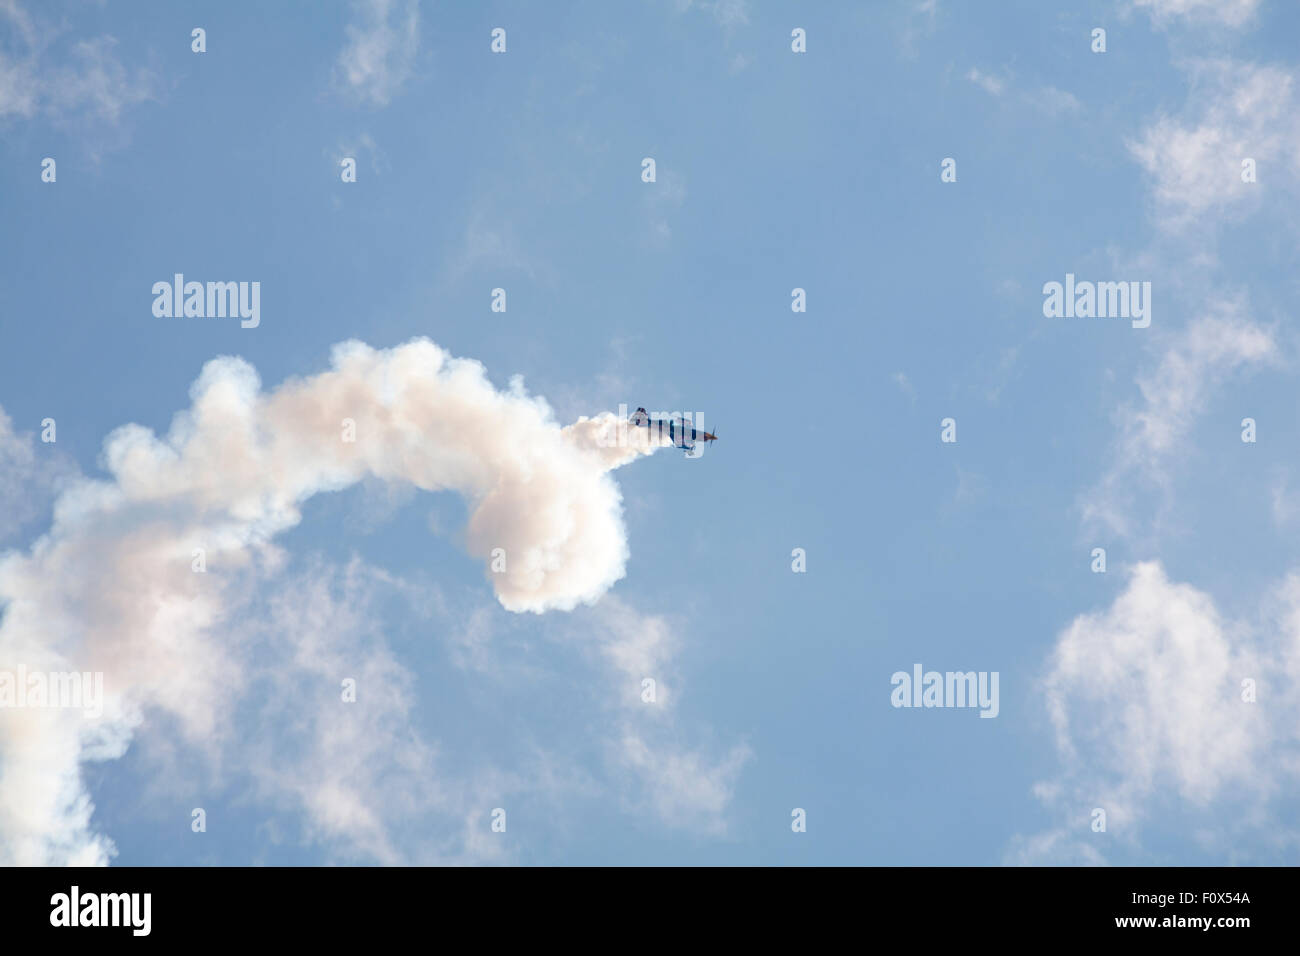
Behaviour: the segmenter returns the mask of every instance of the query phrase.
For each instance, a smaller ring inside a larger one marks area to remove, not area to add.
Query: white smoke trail
[[[386,351],[349,341],[334,348],[331,370],[262,393],[255,370],[241,359],[222,357],[208,363],[191,389],[192,407],[177,415],[165,438],[134,424],[117,429],[104,442],[109,479],[75,481],[56,501],[53,525],[26,553],[10,552],[0,562],[0,671],[99,671],[105,674],[104,717],[93,721],[72,710],[0,708],[0,864],[105,864],[113,851],[111,841],[94,831],[80,771],[82,761],[120,757],[149,709],[167,710],[194,741],[218,737],[231,692],[244,681],[237,637],[222,630],[240,604],[249,578],[283,560],[270,539],[300,521],[300,505],[317,492],[341,489],[368,476],[463,494],[471,506],[466,538],[471,554],[487,559],[503,548],[505,570],[488,574],[500,603],[509,610],[541,612],[595,602],[623,573],[628,552],[619,491],[608,471],[653,450],[647,430],[623,429],[611,413],[560,428],[544,400],[527,396],[517,379],[504,393],[491,384],[481,363],[454,357],[423,338]],[[201,548],[209,574],[194,573],[194,551]]]

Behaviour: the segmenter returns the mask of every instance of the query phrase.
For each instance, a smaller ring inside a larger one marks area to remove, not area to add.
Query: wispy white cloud
[[[236,753],[225,758],[228,765],[248,773],[260,798],[302,820],[302,839],[330,848],[343,858],[392,865],[497,861],[509,856],[502,840],[487,839],[490,809],[526,785],[523,775],[487,767],[449,767],[418,727],[414,712],[420,696],[416,675],[396,656],[380,626],[380,602],[400,597],[416,619],[431,625],[419,588],[356,559],[341,568],[316,561],[299,573],[279,581],[263,617],[250,623],[257,643],[248,653],[264,662],[246,688],[247,707],[253,711],[249,732],[228,744]],[[356,680],[356,701],[343,704],[341,684],[344,678]]]
[[[917,58],[919,41],[934,34],[938,24],[938,15],[940,11],[938,0],[917,0],[911,7],[900,12],[898,16],[899,30],[897,48],[901,58],[910,60]]]
[[[996,96],[1001,95],[1006,87],[1006,82],[1002,79],[995,77],[976,68],[972,68],[968,73],[966,78],[971,82],[980,87],[990,94]]]
[[[107,35],[61,43],[64,27],[48,24],[29,15],[16,0],[0,1],[0,24],[9,27],[0,33],[8,42],[0,42],[0,120],[9,117],[31,118],[40,115],[62,122],[94,121],[110,125],[116,124],[127,109],[156,97],[156,78],[147,68],[126,66],[117,53],[117,39]]]
[[[749,7],[748,0],[674,0],[679,13],[694,9],[706,12],[721,26],[728,29],[749,24]]]
[[[1073,94],[1050,85],[1036,89],[1022,90],[1015,89],[1012,85],[1012,77],[1008,74],[997,76],[973,67],[966,75],[966,79],[994,97],[1002,97],[1009,94],[1015,101],[1021,103],[1052,116],[1079,111],[1083,106]]]
[[[752,61],[752,55],[741,51],[732,52],[732,44],[750,22],[750,0],[672,0],[678,15],[693,11],[698,11],[708,16],[721,29],[727,70],[730,75],[737,75],[746,70]]]
[[[1156,24],[1165,25],[1176,20],[1241,27],[1251,21],[1259,6],[1259,0],[1132,0],[1133,6],[1137,9],[1147,12]]]
[[[632,774],[640,785],[624,790],[623,802],[635,812],[648,808],[666,825],[718,836],[729,832],[727,813],[739,775],[754,754],[746,743],[736,743],[719,754],[685,743],[674,712],[680,679],[675,662],[681,641],[672,624],[662,616],[641,614],[625,601],[612,594],[584,616],[598,625],[584,634],[594,650],[604,658],[617,691],[612,698],[613,721],[605,744],[613,767]],[[655,702],[643,701],[642,681],[648,678],[655,682]]]
[[[347,91],[377,106],[387,105],[413,73],[419,46],[419,10],[417,0],[353,0],[354,20],[345,27],[347,41],[339,56],[336,77]]]
[[[333,162],[334,174],[338,175],[339,165],[344,158],[353,158],[361,168],[363,156],[368,160],[365,166],[371,174],[380,174],[391,169],[387,154],[376,142],[370,133],[364,131],[340,142],[332,149],[326,149],[325,154]]]
[[[726,834],[729,828],[727,812],[733,798],[736,780],[753,753],[746,745],[736,745],[718,759],[701,751],[673,746],[662,740],[652,741],[637,733],[630,733],[617,742],[618,759],[641,779],[645,788],[644,801],[665,825],[694,830],[717,837]]]
[[[16,430],[10,417],[0,408],[0,502],[5,503],[0,510],[0,542],[13,534],[47,508],[63,485],[76,476],[76,469],[71,460],[58,451],[56,443],[38,444],[34,433],[21,433]]]
[[[1283,68],[1225,60],[1195,62],[1190,68],[1192,86],[1187,106],[1181,115],[1160,115],[1127,148],[1152,179],[1158,222],[1173,232],[1195,226],[1207,230],[1226,217],[1256,210],[1266,196],[1276,196],[1278,188],[1294,191],[1300,178],[1300,112],[1294,74]],[[1243,160],[1254,159],[1258,182],[1243,182]]]
[[[1204,410],[1215,389],[1234,373],[1278,359],[1278,346],[1271,332],[1252,321],[1241,302],[1227,301],[1211,305],[1204,314],[1168,339],[1160,360],[1152,372],[1140,374],[1136,381],[1143,400],[1138,406],[1125,406],[1117,413],[1122,426],[1111,465],[1098,484],[1083,495],[1082,508],[1085,521],[1095,521],[1113,533],[1130,534],[1134,529],[1134,497],[1139,481],[1167,490],[1170,479],[1166,464],[1181,450],[1199,414]]]
[[[910,401],[915,402],[916,396],[916,391],[908,376],[902,371],[897,371],[890,376],[890,378]]]
[[[548,264],[538,259],[519,239],[515,229],[508,217],[490,216],[484,208],[474,212],[467,223],[464,236],[457,251],[446,260],[441,273],[445,279],[456,280],[477,269],[510,270],[535,278],[540,274],[548,275],[551,270]]]
[[[1025,101],[1035,108],[1052,116],[1063,114],[1079,112],[1082,108],[1082,104],[1074,94],[1049,85],[1038,89],[1026,92],[1024,96]]]
[[[654,817],[665,827],[717,837],[729,833],[729,811],[741,773],[754,754],[743,740],[724,747],[707,742],[712,730],[706,726],[688,727],[677,716],[683,685],[679,662],[684,646],[682,625],[662,615],[643,612],[614,592],[593,607],[550,625],[547,639],[577,650],[584,667],[567,671],[564,684],[567,693],[581,686],[590,729],[580,744],[594,744],[604,756],[604,777],[590,781],[592,791],[610,796],[629,814]],[[504,686],[537,688],[553,677],[526,663],[516,636],[492,627],[501,616],[486,608],[474,616],[466,634],[457,636],[454,659],[462,666]],[[542,764],[565,759],[557,752],[541,757]],[[645,700],[647,678],[653,682],[653,700]]]
[[[644,188],[648,191],[644,202],[652,236],[659,241],[665,242],[672,238],[672,229],[669,220],[671,213],[685,202],[687,192],[684,178],[673,170],[659,170],[656,183],[645,184]]]
[[[1124,439],[1124,456],[1154,471],[1188,431],[1195,415],[1203,409],[1209,390],[1225,376],[1242,366],[1267,360],[1276,354],[1276,345],[1271,334],[1250,320],[1239,305],[1225,302],[1205,316],[1193,322],[1173,340],[1152,375],[1139,377],[1138,382],[1145,404],[1136,414]]]

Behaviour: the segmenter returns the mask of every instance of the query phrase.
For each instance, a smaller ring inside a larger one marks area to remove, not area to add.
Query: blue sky
[[[0,712],[0,861],[138,864],[506,863],[529,864],[1254,864],[1295,862],[1300,590],[1292,544],[1300,514],[1294,362],[1300,8],[1277,0],[1114,0],[1069,5],[904,0],[803,10],[745,0],[472,5],[369,1],[352,4],[0,4],[0,549],[0,667],[102,669],[112,707],[93,729],[61,713]],[[393,382],[418,337],[485,367],[462,406],[431,406],[435,430],[406,446],[359,439],[372,467],[338,477],[311,449],[320,436],[269,397],[291,379],[322,409],[339,397],[337,343],[363,340]],[[523,497],[494,531],[528,542],[533,519],[554,507],[628,556],[600,561],[578,531],[536,614],[490,569],[474,514],[502,481]],[[607,471],[584,452],[545,458],[561,427],[625,406],[699,413],[720,439],[695,461],[667,449]],[[260,322],[155,316],[151,287],[180,271],[190,280],[260,282]],[[1044,316],[1044,283],[1086,280],[1151,282],[1152,322]],[[891,707],[892,674],[925,670],[999,673],[999,710]],[[249,415],[248,447],[222,415],[169,435],[174,415],[203,405],[202,371],[217,409]],[[237,455],[270,435],[305,442],[272,469],[243,469]],[[188,567],[194,530],[233,536],[201,580]],[[280,478],[301,464],[305,474],[282,503]],[[240,402],[247,367],[266,398]],[[653,704],[639,699],[644,676],[663,691]],[[617,490],[621,516],[599,510]]]

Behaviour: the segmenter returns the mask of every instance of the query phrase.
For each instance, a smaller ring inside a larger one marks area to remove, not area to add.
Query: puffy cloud
[[[1248,827],[1261,823],[1273,843],[1280,837],[1259,810],[1275,795],[1293,788],[1300,773],[1300,593],[1300,574],[1291,574],[1272,592],[1258,621],[1227,620],[1208,594],[1190,585],[1172,581],[1160,563],[1151,560],[1132,567],[1125,590],[1104,610],[1079,616],[1059,635],[1041,686],[1055,732],[1063,772],[1034,788],[1039,797],[1061,813],[1066,825],[1035,837],[1017,839],[1009,854],[1009,862],[1100,862],[1089,827],[1092,808],[1106,810],[1108,831],[1135,842],[1137,824],[1151,815],[1152,808],[1176,798],[1192,811],[1217,811],[1216,819],[1236,818]],[[1257,700],[1246,700],[1246,680],[1252,681]]]
[[[1208,595],[1188,585],[1171,582],[1158,562],[1144,562],[1134,567],[1126,589],[1105,612],[1078,616],[1060,637],[1052,656],[1044,691],[1060,749],[1068,761],[1088,767],[1099,779],[1098,805],[1113,807],[1112,815],[1133,813],[1135,804],[1161,784],[1191,801],[1206,802],[1228,784],[1249,785],[1266,737],[1262,720],[1266,709],[1242,703],[1240,680],[1261,677],[1261,662],[1245,643],[1236,639]]]

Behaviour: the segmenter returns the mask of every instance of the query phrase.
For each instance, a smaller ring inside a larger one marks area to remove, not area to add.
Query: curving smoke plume
[[[299,522],[302,502],[318,492],[341,489],[369,476],[462,494],[469,501],[468,549],[486,560],[502,548],[505,568],[488,576],[502,605],[515,612],[566,609],[595,601],[624,574],[627,546],[619,489],[608,472],[652,450],[647,430],[627,429],[610,413],[561,429],[544,400],[527,396],[517,379],[504,393],[493,386],[477,361],[456,358],[423,338],[386,351],[353,341],[334,347],[331,370],[262,393],[255,369],[241,359],[222,357],[208,363],[191,389],[192,402],[163,438],[136,424],[118,428],[104,442],[108,480],[78,479],[57,498],[51,529],[26,552],[0,557],[0,672],[103,672],[103,717],[90,721],[75,709],[0,707],[0,864],[104,864],[113,853],[111,841],[91,828],[91,804],[79,776],[83,761],[119,757],[150,710],[164,711],[194,741],[221,735],[230,689],[241,685],[243,663],[228,624],[256,576],[283,562],[271,538]],[[196,549],[207,568],[221,573],[195,574]]]

